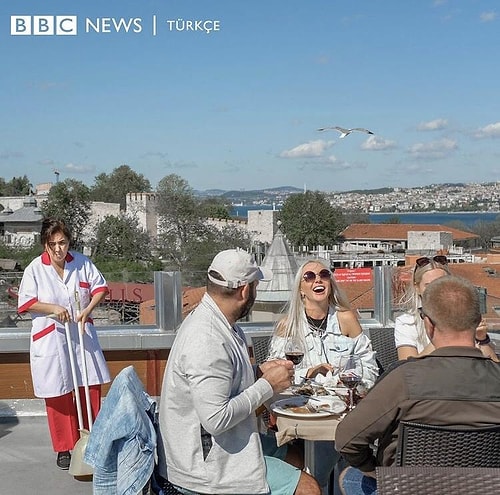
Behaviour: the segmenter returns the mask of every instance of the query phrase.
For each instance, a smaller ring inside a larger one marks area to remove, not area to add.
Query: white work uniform
[[[31,306],[37,302],[56,304],[68,309],[74,321],[77,315],[77,309],[75,293],[78,292],[81,309],[87,307],[93,295],[101,291],[107,291],[106,281],[94,264],[85,256],[76,252],[68,252],[65,262],[63,278],[61,279],[52,265],[48,253],[44,253],[35,259],[25,269],[18,293],[18,313],[29,312]],[[41,313],[31,312],[32,320],[30,354],[31,370],[35,396],[40,398],[57,397],[70,392],[74,389],[64,324]],[[110,381],[109,371],[90,317],[85,324],[85,332],[83,336],[89,385],[103,384]],[[74,348],[78,385],[83,386],[81,375],[82,366],[77,323],[73,321],[70,325],[72,344]]]

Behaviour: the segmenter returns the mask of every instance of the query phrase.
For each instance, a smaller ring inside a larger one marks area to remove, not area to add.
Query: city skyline
[[[494,182],[500,180],[500,118],[496,82],[499,70],[496,63],[500,21],[494,0],[434,0],[404,4],[395,0],[346,2],[256,1],[249,3],[191,0],[160,1],[90,0],[77,6],[58,0],[25,0],[0,6],[0,48],[5,67],[0,83],[0,177],[27,176],[33,184],[53,181],[74,178],[91,186],[98,173],[109,173],[124,163],[150,180],[154,189],[160,179],[174,172],[187,180],[194,189],[257,190],[286,185],[328,192],[387,187],[416,187],[430,184]],[[78,33],[73,36],[12,36],[12,16],[76,16]],[[374,135],[355,132],[340,140],[338,132],[316,130],[335,126],[370,129]]]

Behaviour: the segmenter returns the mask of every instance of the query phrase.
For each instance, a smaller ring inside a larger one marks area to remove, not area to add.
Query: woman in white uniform
[[[82,367],[78,331],[78,322],[83,322],[83,340],[85,350],[92,412],[95,419],[101,403],[101,385],[110,381],[109,371],[92,322],[91,312],[104,298],[108,291],[105,279],[92,262],[82,254],[69,251],[72,235],[64,222],[49,217],[42,222],[41,243],[45,251],[31,262],[25,270],[19,289],[18,313],[30,312],[32,319],[30,354],[31,371],[35,396],[45,399],[49,428],[54,450],[57,454],[57,466],[68,470],[71,457],[70,453],[79,437],[77,413],[73,393],[74,388],[64,324],[69,323],[75,356],[78,383],[83,411],[86,411],[85,400],[81,371]],[[87,419],[84,413],[85,425],[88,429]],[[78,312],[78,301],[81,308]]]

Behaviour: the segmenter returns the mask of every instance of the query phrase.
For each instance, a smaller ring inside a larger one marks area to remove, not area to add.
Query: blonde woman
[[[332,272],[323,260],[308,260],[300,267],[295,278],[294,285],[286,316],[277,324],[271,345],[270,358],[284,358],[285,354],[284,349],[287,337],[295,335],[303,340],[305,352],[303,360],[296,371],[296,382],[300,383],[305,378],[314,378],[321,382],[328,376],[328,381],[333,384],[337,383],[339,362],[342,355],[351,354],[359,355],[363,363],[363,378],[362,385],[366,390],[372,387],[378,375],[378,368],[370,340],[363,333],[356,314],[350,308],[349,303],[335,282]]]
[[[428,354],[434,350],[426,333],[420,311],[422,295],[429,284],[436,279],[450,274],[447,257],[443,255],[438,255],[433,257],[421,257],[416,260],[413,274],[412,283],[403,297],[402,303],[405,313],[397,317],[395,321],[395,341],[399,359],[404,360],[410,357],[416,357]],[[483,319],[476,330],[476,344],[485,356],[497,362],[498,359],[487,335],[487,325]]]
[[[305,378],[315,378],[316,381],[336,385],[338,381],[338,369],[341,356],[348,354],[360,355],[363,365],[363,376],[361,386],[365,391],[373,386],[378,376],[378,368],[370,340],[363,333],[356,314],[351,309],[348,301],[335,282],[332,272],[323,260],[308,260],[300,267],[295,278],[286,316],[277,324],[271,344],[270,358],[285,358],[285,346],[288,336],[295,336],[303,340],[304,357],[295,373],[295,382],[300,383]],[[315,442],[315,476],[324,493],[332,471],[339,457],[334,448],[334,443],[329,441]]]

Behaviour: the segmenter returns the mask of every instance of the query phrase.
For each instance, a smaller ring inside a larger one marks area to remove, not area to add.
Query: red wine
[[[348,388],[353,389],[358,386],[361,382],[361,378],[357,376],[353,376],[345,375],[344,376],[340,375],[340,380],[344,385],[344,386]]]
[[[286,352],[285,355],[286,359],[292,361],[294,365],[300,364],[304,356],[304,352]]]

